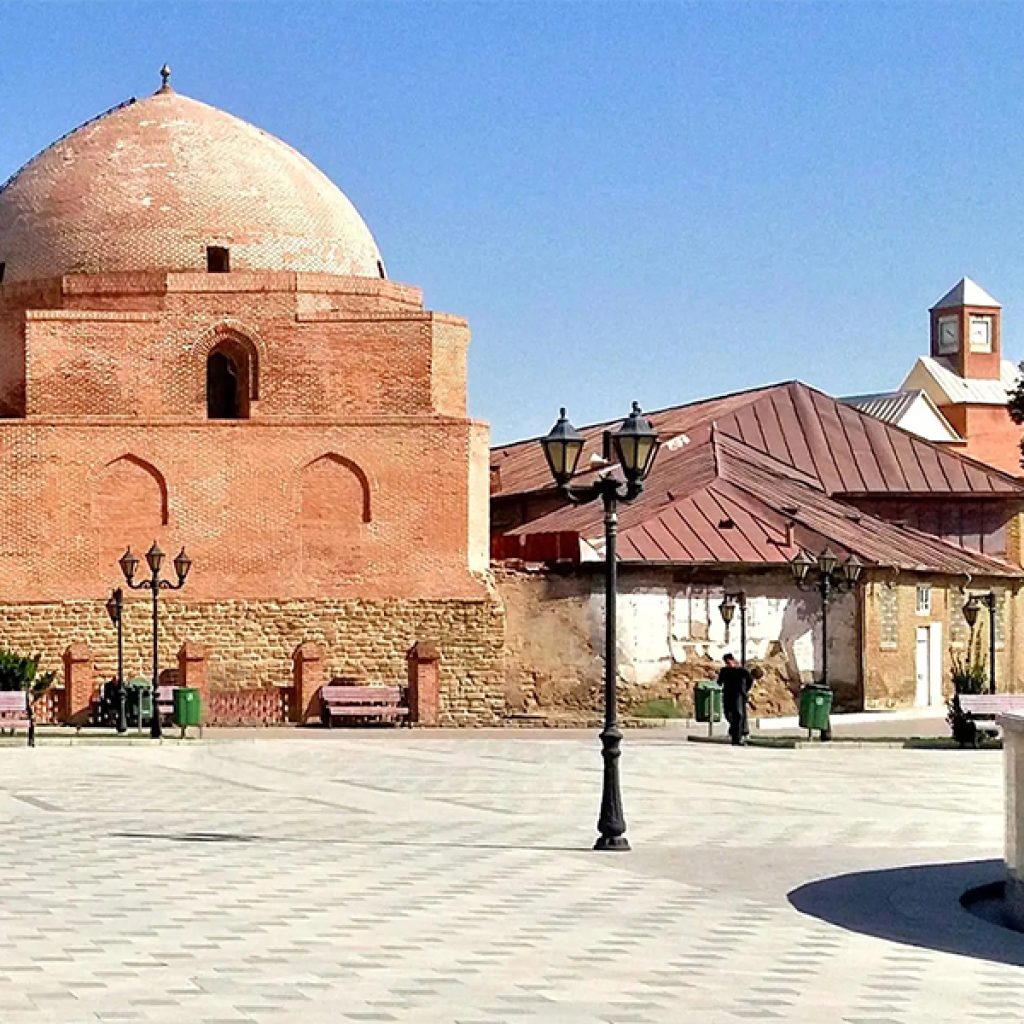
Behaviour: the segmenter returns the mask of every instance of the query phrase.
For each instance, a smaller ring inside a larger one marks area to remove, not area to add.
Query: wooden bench
[[[31,723],[28,711],[26,692],[20,691],[0,691],[0,731],[13,731],[21,729],[30,729]]]
[[[401,689],[396,686],[365,686],[330,684],[320,688],[321,709],[321,722],[331,728],[336,720],[366,720],[399,722],[408,716],[408,708],[401,705]]]

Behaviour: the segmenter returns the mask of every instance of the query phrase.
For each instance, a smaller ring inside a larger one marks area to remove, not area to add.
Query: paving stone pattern
[[[773,1020],[862,1024],[1020,1019],[1024,1010],[1024,972],[1020,967],[852,931],[793,909],[786,893],[810,881],[859,871],[995,857],[1001,849],[1001,755],[869,749],[759,750],[688,744],[680,736],[628,735],[622,763],[633,853],[621,855],[590,852],[600,779],[597,737],[572,734],[335,732],[328,737],[240,739],[187,746],[1,749],[0,1022],[173,1022],[179,1024],[374,1022],[636,1024]],[[956,928],[999,930],[964,913],[952,899],[947,907]],[[878,908],[880,928],[912,895],[897,893]]]

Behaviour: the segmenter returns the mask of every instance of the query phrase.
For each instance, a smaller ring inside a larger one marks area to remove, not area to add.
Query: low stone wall
[[[293,720],[293,691],[289,688],[275,687],[230,691],[215,691],[209,694],[203,713],[203,724],[210,726],[270,726],[287,724]]]
[[[160,660],[169,670],[177,667],[177,652],[186,639],[207,648],[212,712],[221,707],[227,717],[251,715],[259,722],[279,716],[267,694],[292,685],[292,654],[300,643],[315,641],[325,649],[325,677],[346,676],[366,685],[406,685],[408,649],[418,641],[430,641],[438,650],[441,725],[485,725],[498,723],[504,715],[503,672],[504,616],[499,600],[491,596],[479,601],[313,599],[288,601],[229,601],[192,604],[169,598],[161,604]],[[62,670],[62,655],[72,641],[88,645],[98,680],[114,677],[116,669],[116,634],[100,600],[93,602],[0,605],[0,645],[25,653],[41,653],[43,669]],[[125,676],[150,678],[151,670],[150,606],[144,597],[126,596],[124,619]],[[246,704],[215,703],[225,691],[247,691]]]

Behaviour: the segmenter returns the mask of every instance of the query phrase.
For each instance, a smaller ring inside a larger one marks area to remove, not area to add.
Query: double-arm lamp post
[[[728,643],[729,628],[738,607],[740,613],[740,661],[742,666],[746,667],[747,657],[747,604],[745,591],[741,590],[733,592],[726,592],[719,606],[720,613],[726,628],[726,642]]]
[[[987,607],[989,614],[989,693],[993,695],[996,691],[996,671],[995,667],[996,653],[996,620],[997,600],[994,592],[990,591],[983,594],[975,594],[970,596],[964,605],[962,611],[972,634],[977,621],[980,607]]]
[[[821,598],[822,618],[822,651],[821,658],[822,670],[821,685],[828,687],[828,606],[834,595],[854,590],[863,570],[863,565],[853,554],[843,563],[827,546],[816,560],[802,549],[790,563],[794,579],[798,588],[804,591],[818,590]]]
[[[576,491],[570,485],[584,447],[584,438],[566,418],[566,410],[562,407],[558,420],[541,443],[552,475],[561,493],[573,504],[583,504],[599,499],[603,502],[605,541],[605,647],[604,670],[604,726],[601,734],[603,765],[603,784],[596,850],[629,850],[620,789],[618,764],[622,736],[617,717],[616,615],[617,573],[617,504],[635,500],[641,492],[658,450],[657,435],[649,421],[643,416],[639,405],[634,402],[630,414],[616,431],[604,432],[604,459],[610,463],[612,449],[625,479],[621,480],[608,469],[599,472],[595,480]]]
[[[192,564],[183,547],[172,562],[178,579],[176,583],[160,578],[160,570],[165,556],[155,541],[145,556],[151,578],[135,581],[134,576],[140,561],[131,551],[130,546],[118,561],[127,584],[131,589],[149,589],[152,596],[152,671],[151,694],[151,719],[150,736],[155,739],[161,738],[162,732],[158,702],[159,674],[158,623],[159,592],[163,589],[180,589],[184,584]]]

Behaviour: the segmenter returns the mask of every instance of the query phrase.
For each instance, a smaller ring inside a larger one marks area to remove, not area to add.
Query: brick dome
[[[165,88],[146,99],[129,101],[76,129],[33,158],[0,189],[0,263],[5,264],[4,282],[80,273],[207,270],[207,246],[228,248],[231,270],[300,271],[375,277],[384,275],[379,252],[367,226],[346,196],[313,164],[281,140],[222,111]]]

